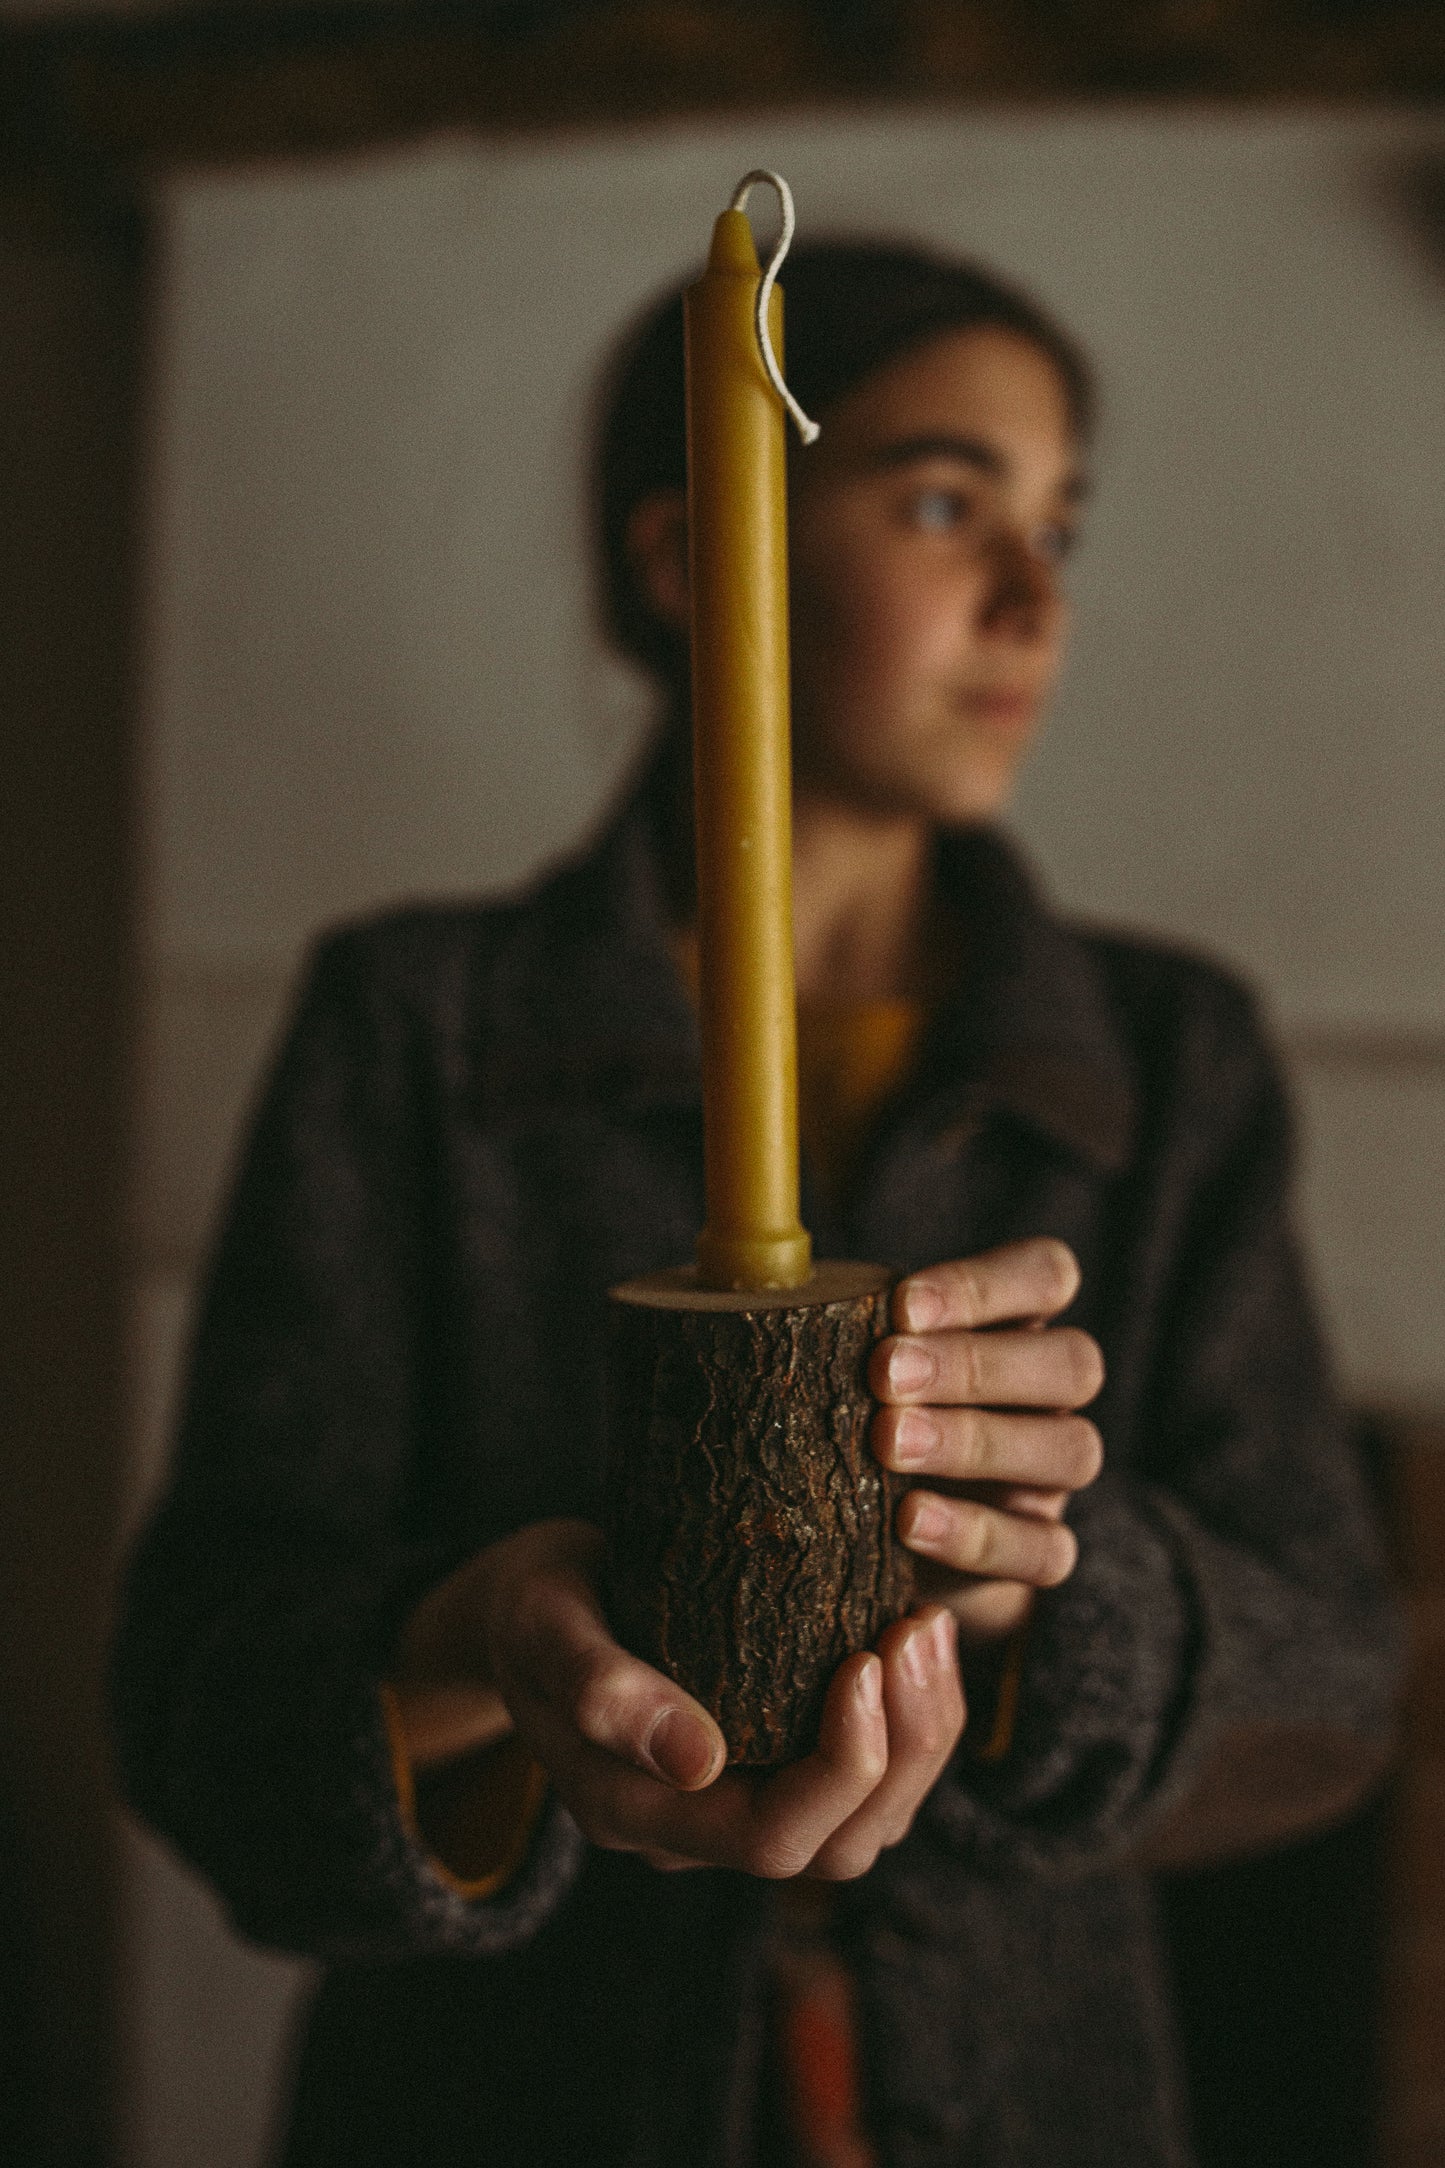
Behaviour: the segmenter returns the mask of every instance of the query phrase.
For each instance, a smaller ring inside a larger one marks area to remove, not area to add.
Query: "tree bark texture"
[[[769,1767],[806,1753],[815,1744],[826,1686],[845,1657],[869,1646],[912,1601],[912,1563],[893,1533],[894,1510],[904,1482],[884,1471],[869,1450],[867,1364],[872,1345],[887,1329],[889,1275],[874,1266],[823,1263],[800,1290],[731,1294],[699,1289],[690,1269],[631,1282],[612,1291],[607,1524],[613,1623],[625,1645],[678,1681],[715,1716],[735,1763]]]

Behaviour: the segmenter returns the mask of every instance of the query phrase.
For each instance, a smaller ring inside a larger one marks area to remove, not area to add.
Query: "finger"
[[[1071,1492],[1036,1489],[1031,1487],[1000,1485],[982,1500],[1008,1513],[1055,1522],[1061,1520],[1072,1496]]]
[[[960,1646],[972,1650],[1004,1639],[1028,1621],[1038,1592],[1026,1583],[975,1578],[918,1556],[915,1568],[915,1584],[920,1600],[945,1605],[958,1624]]]
[[[885,1777],[889,1758],[888,1724],[885,1710],[883,1665],[877,1655],[870,1653],[847,1660],[834,1677],[825,1702],[817,1749],[770,1780],[757,1792],[745,1870],[772,1879],[802,1874],[834,1832],[847,1822]]]
[[[988,1647],[1007,1639],[1028,1621],[1038,1592],[1027,1584],[1004,1581],[978,1581],[954,1586],[945,1601],[957,1622],[960,1646],[971,1650]]]
[[[674,1811],[691,1809],[743,1781],[727,1770],[704,1790],[688,1792],[581,1738],[573,1723],[544,1701],[520,1704],[517,1729],[539,1762],[546,1768],[555,1791],[589,1841],[606,1849],[691,1860],[714,1865],[727,1863],[714,1853],[716,1827],[729,1818],[738,1823],[746,1814],[748,1801],[732,1796],[721,1816],[715,1809],[705,1824]]]
[[[870,1869],[880,1850],[897,1843],[907,1834],[920,1804],[954,1750],[963,1727],[965,1712],[956,1654],[957,1628],[951,1612],[939,1605],[891,1626],[880,1643],[889,1744],[887,1773],[855,1814],[819,1849],[807,1872],[812,1879],[851,1880]]]
[[[1051,1238],[1035,1238],[966,1259],[940,1264],[901,1280],[892,1297],[892,1320],[898,1331],[925,1332],[958,1327],[973,1328],[1054,1316],[1076,1297],[1081,1277],[1076,1259],[1065,1244]]]
[[[873,1450],[883,1465],[901,1473],[1008,1484],[1068,1493],[1086,1486],[1098,1476],[1103,1463],[1103,1445],[1096,1426],[1080,1414],[1027,1415],[980,1408],[898,1404],[880,1407],[873,1416],[871,1435]]]
[[[772,1880],[801,1874],[832,1832],[848,1819],[882,1778],[888,1761],[887,1723],[883,1703],[882,1666],[874,1654],[850,1658],[834,1677],[825,1703],[818,1744],[811,1755],[764,1781],[732,1769],[704,1791],[682,1797],[612,1762],[606,1767],[574,1765],[562,1795],[589,1837],[617,1848],[664,1852]]]
[[[910,1491],[898,1505],[896,1522],[899,1538],[909,1549],[957,1571],[992,1579],[1020,1581],[1034,1587],[1054,1587],[1070,1577],[1077,1560],[1077,1540],[1066,1525],[1030,1516],[1012,1514],[968,1500],[949,1498],[927,1490]]]
[[[923,1486],[947,1496],[963,1498],[1010,1513],[1018,1513],[1036,1519],[1055,1521],[1062,1520],[1074,1493],[987,1482],[957,1482],[942,1478],[929,1478]]]
[[[723,1768],[727,1751],[719,1727],[703,1708],[671,1680],[622,1649],[611,1634],[592,1585],[583,1572],[560,1565],[530,1579],[509,1635],[513,1691],[528,1705],[529,1729],[542,1725],[557,1742],[569,1732],[586,1745],[613,1756],[677,1789],[691,1792],[714,1781]]]
[[[892,1336],[879,1342],[870,1359],[869,1379],[875,1397],[883,1403],[1076,1410],[1094,1399],[1104,1383],[1103,1356],[1092,1337],[1072,1327],[1040,1330],[947,1331],[918,1336]]]

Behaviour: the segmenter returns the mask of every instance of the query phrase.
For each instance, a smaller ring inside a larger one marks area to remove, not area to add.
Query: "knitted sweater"
[[[539,1517],[599,1513],[605,1289],[688,1256],[702,1211],[700,1101],[694,1014],[669,958],[656,866],[642,817],[629,812],[590,853],[506,904],[406,910],[332,936],[319,949],[243,1155],[200,1319],[174,1477],[133,1564],[115,1674],[124,1766],[137,1807],[215,1882],[242,1932],[330,1964],[309,2026],[287,2159],[297,2165],[743,2164],[753,2157],[770,1888],[724,1872],[671,1877],[588,1846],[553,1798],[516,1876],[493,1898],[470,1902],[436,1873],[400,1814],[376,1685],[417,1596],[489,1539]],[[1265,1844],[1349,1805],[1384,1755],[1398,1643],[1369,1521],[1332,1398],[1288,1223],[1286,1109],[1248,997],[1211,965],[1159,946],[1076,931],[1047,913],[1003,840],[984,830],[941,839],[939,875],[968,935],[966,971],[937,1013],[909,1084],[880,1117],[840,1206],[804,1197],[818,1251],[914,1268],[1036,1233],[1062,1237],[1081,1259],[1084,1286],[1070,1314],[1105,1350],[1104,1475],[1071,1506],[1079,1567],[1035,1609],[1010,1752],[994,1765],[959,1752],[902,1842],[842,1895],[836,1921],[858,1984],[870,2121],[887,2168],[1181,2168],[1190,2159],[1147,1869]]]

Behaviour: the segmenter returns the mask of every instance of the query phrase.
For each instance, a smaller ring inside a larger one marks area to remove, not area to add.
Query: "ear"
[[[672,489],[652,493],[633,506],[625,531],[626,556],[643,595],[658,618],[686,637],[690,623],[686,499],[683,491]]]

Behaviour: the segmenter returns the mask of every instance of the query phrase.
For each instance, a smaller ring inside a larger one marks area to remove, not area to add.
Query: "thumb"
[[[703,1707],[666,1676],[624,1650],[610,1632],[594,1585],[573,1567],[538,1576],[528,1594],[526,1625],[516,1651],[518,1683],[543,1709],[552,1724],[685,1792],[704,1788],[720,1774],[726,1760],[726,1745],[718,1725]]]

